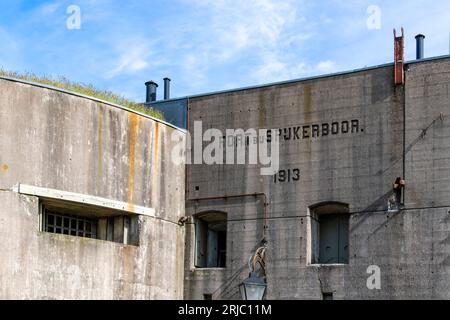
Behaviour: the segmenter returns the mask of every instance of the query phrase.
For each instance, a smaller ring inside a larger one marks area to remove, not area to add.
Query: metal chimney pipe
[[[171,79],[166,77],[166,78],[162,79],[164,80],[164,100],[166,100],[170,99],[170,85]]]
[[[157,96],[157,92],[158,84],[152,81],[150,81],[145,83],[146,89],[146,103],[150,103],[156,101]]]
[[[425,37],[423,34],[419,34],[415,37],[416,41],[416,59],[419,60],[423,59],[424,57],[424,41]]]

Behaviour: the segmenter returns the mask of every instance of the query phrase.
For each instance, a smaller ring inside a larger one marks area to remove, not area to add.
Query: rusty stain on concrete
[[[154,143],[153,156],[153,164],[154,166],[152,172],[152,186],[151,191],[153,196],[157,198],[156,191],[155,193],[158,183],[158,173],[159,167],[158,169],[159,163],[158,164],[159,154],[159,132],[160,128],[159,127],[159,123],[156,122],[155,125]]]
[[[154,207],[156,212],[166,211],[163,222],[143,215],[136,226],[140,241],[138,246],[72,236],[37,232],[38,228],[39,202],[38,197],[18,194],[10,189],[17,183],[21,183],[83,194],[87,196],[100,196],[113,201],[126,202],[128,197],[136,205],[142,205],[141,200],[150,197],[150,186],[144,185],[151,177],[154,141],[154,120],[141,116],[132,116],[125,110],[88,99],[50,90],[0,79],[0,106],[13,111],[0,115],[0,126],[3,138],[0,145],[0,236],[3,247],[8,249],[0,257],[0,275],[8,275],[8,281],[0,281],[0,299],[88,300],[147,299],[179,299],[183,297],[183,262],[184,243],[176,250],[175,243],[177,227],[170,226],[184,216],[184,187],[180,184],[185,171],[184,166],[176,164],[169,160],[164,162],[167,169],[158,172],[157,190],[166,190],[166,186],[173,186],[164,197],[160,197]],[[165,124],[159,123],[158,160],[161,170],[165,154],[163,140]],[[97,208],[88,213],[86,205],[79,203],[66,213],[79,211],[94,216]],[[101,171],[100,195],[96,189],[96,181],[99,167]],[[171,225],[163,230],[155,228],[156,221]],[[143,131],[151,141],[145,141],[149,146],[144,149]],[[180,276],[175,274],[175,266],[182,271]],[[184,131],[174,130],[181,137],[185,136]],[[28,119],[22,126],[16,126],[24,119]],[[121,214],[126,215],[127,204]]]
[[[159,123],[155,123],[155,143],[154,145],[155,149],[154,154],[154,158],[155,160],[158,159],[159,147]]]
[[[309,83],[305,83],[303,87],[303,109],[304,123],[308,124],[312,122],[311,104],[312,104],[311,84]],[[306,152],[304,153],[309,159],[310,162],[311,160],[311,147],[312,147],[311,143],[312,143],[311,139],[307,139],[306,143],[305,144],[306,148]]]
[[[305,83],[304,86],[303,101],[303,105],[304,109],[303,110],[304,118],[304,122],[306,123],[310,123],[311,121],[311,86],[309,83]]]
[[[132,289],[131,287],[134,281],[135,281],[134,276],[134,266],[136,265],[136,261],[132,258],[135,254],[135,248],[130,246],[124,246],[122,249],[122,253],[123,257],[122,262],[122,276],[123,280],[122,295],[124,299],[130,299],[133,295]]]
[[[101,190],[102,184],[103,162],[103,114],[101,109],[99,107],[98,116],[98,145],[97,174],[96,185],[97,193]]]
[[[128,194],[127,198],[128,206],[128,211],[133,211],[134,203],[134,198],[135,176],[135,169],[136,151],[137,135],[138,137],[139,123],[140,119],[138,115],[130,113],[128,117],[129,123],[129,162],[128,185]]]
[[[182,250],[184,247],[184,234],[181,230],[177,230],[176,233],[176,253],[177,257],[184,257],[184,251]],[[183,272],[184,271],[182,266],[176,266],[176,282],[179,287],[176,290],[176,295],[177,295],[179,291],[182,295],[183,281],[184,281]]]
[[[258,114],[258,123],[260,128],[265,128],[266,124],[266,108],[265,93],[263,92],[262,91],[259,95],[259,107],[260,111]]]

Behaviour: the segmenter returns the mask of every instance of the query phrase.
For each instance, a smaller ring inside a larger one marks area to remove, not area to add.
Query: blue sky
[[[15,71],[67,77],[75,81],[94,84],[98,88],[112,90],[136,101],[144,100],[145,92],[144,81],[153,80],[162,85],[162,79],[167,76],[173,79],[172,96],[183,96],[347,70],[393,61],[393,28],[404,27],[406,32],[406,55],[408,60],[415,57],[415,35],[423,32],[426,36],[426,57],[449,54],[450,0],[422,0],[370,1],[333,0],[324,1],[286,0],[282,1],[268,0],[153,0],[149,1],[81,0],[62,1],[40,0],[0,0],[0,67]],[[81,11],[81,28],[70,30],[65,25],[70,16],[66,9],[71,5],[77,5]],[[380,28],[367,27],[375,16],[371,5],[379,8]],[[159,89],[159,99],[163,93]]]

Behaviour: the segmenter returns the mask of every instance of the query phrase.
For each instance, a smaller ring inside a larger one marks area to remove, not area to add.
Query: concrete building
[[[155,101],[156,85],[148,81],[147,103],[165,112],[166,119],[194,134],[195,122],[201,121],[204,129],[273,129],[280,140],[280,166],[275,175],[261,175],[261,165],[192,164],[174,161],[172,152],[178,141],[186,139],[184,130],[117,106],[73,94],[9,79],[0,79],[0,204],[0,241],[4,249],[0,263],[0,298],[75,299],[239,299],[238,285],[248,276],[248,260],[263,241],[267,247],[265,261],[268,299],[450,299],[450,56],[406,62],[398,54],[394,63],[349,72],[170,100],[168,87],[163,101]],[[380,279],[373,282],[371,276],[380,274]]]
[[[216,165],[194,164],[187,166],[186,189],[186,213],[190,218],[186,228],[185,270],[184,297],[188,299],[222,299],[239,298],[238,284],[248,275],[247,261],[264,237],[267,242],[266,265],[268,299],[450,299],[450,73],[450,57],[424,59],[404,64],[399,60],[401,71],[397,80],[395,63],[343,73],[153,103],[165,111],[184,105],[188,112],[188,130],[193,133],[194,121],[202,121],[203,128],[232,129],[277,129],[280,136],[280,172],[274,176],[261,176],[259,165]],[[374,269],[380,272],[381,288],[366,285]],[[225,244],[216,240],[221,237]]]
[[[181,299],[183,295],[183,253],[184,231],[177,221],[184,215],[184,165],[177,165],[168,160],[172,147],[171,136],[185,137],[184,131],[124,108],[56,89],[5,78],[0,78],[0,92],[0,240],[2,251],[0,261],[0,299]]]

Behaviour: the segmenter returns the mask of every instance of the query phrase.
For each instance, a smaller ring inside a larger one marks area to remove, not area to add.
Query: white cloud
[[[108,78],[112,78],[118,75],[125,73],[132,74],[144,70],[149,67],[149,55],[150,51],[147,45],[139,43],[132,43],[128,44],[124,44],[120,50],[121,52],[118,57],[113,68],[107,75]]]
[[[281,61],[277,56],[273,55],[267,54],[264,61],[255,71],[255,76],[259,83],[267,83],[295,78],[305,75],[309,71],[305,63],[300,63],[296,64],[288,63]]]
[[[259,83],[267,83],[293,79],[314,75],[319,74],[325,74],[332,73],[338,70],[338,65],[334,62],[329,60],[320,62],[315,65],[310,65],[304,62],[292,63],[292,61],[284,62],[272,55],[273,56],[266,56],[266,60],[256,69],[255,76],[259,79]]]
[[[331,73],[336,71],[337,70],[337,66],[335,62],[328,60],[324,61],[322,61],[318,63],[316,68],[319,73]]]
[[[291,0],[282,2],[278,2],[273,0],[252,0],[236,2],[237,1],[218,0],[197,0],[200,4],[207,5],[213,16],[212,30],[217,36],[223,46],[222,49],[234,50],[252,47],[261,47],[276,46],[284,35],[284,32],[289,25],[296,21],[297,12],[295,2]]]
[[[53,2],[55,3],[46,3],[41,6],[40,6],[38,10],[40,14],[48,15],[52,14],[58,10],[61,5],[61,3]]]
[[[199,53],[197,54],[190,54],[186,55],[182,61],[182,67],[185,74],[186,79],[188,79],[190,87],[201,87],[207,80],[207,66],[205,63],[205,56]]]
[[[194,72],[195,81],[190,83],[194,90],[203,86],[208,77],[209,72],[223,65],[232,64],[241,60],[246,72],[239,75],[242,81],[262,83],[267,80],[278,80],[292,74],[301,73],[303,66],[299,56],[288,56],[284,53],[290,46],[298,46],[309,38],[309,33],[306,26],[302,24],[304,20],[300,13],[300,8],[304,0],[289,0],[285,1],[263,0],[234,1],[230,0],[185,0],[189,5],[193,5],[197,12],[196,19],[202,20],[202,24],[194,24],[184,31],[178,39],[178,46],[182,47],[184,41],[189,40],[189,53],[180,66],[185,73]]]

